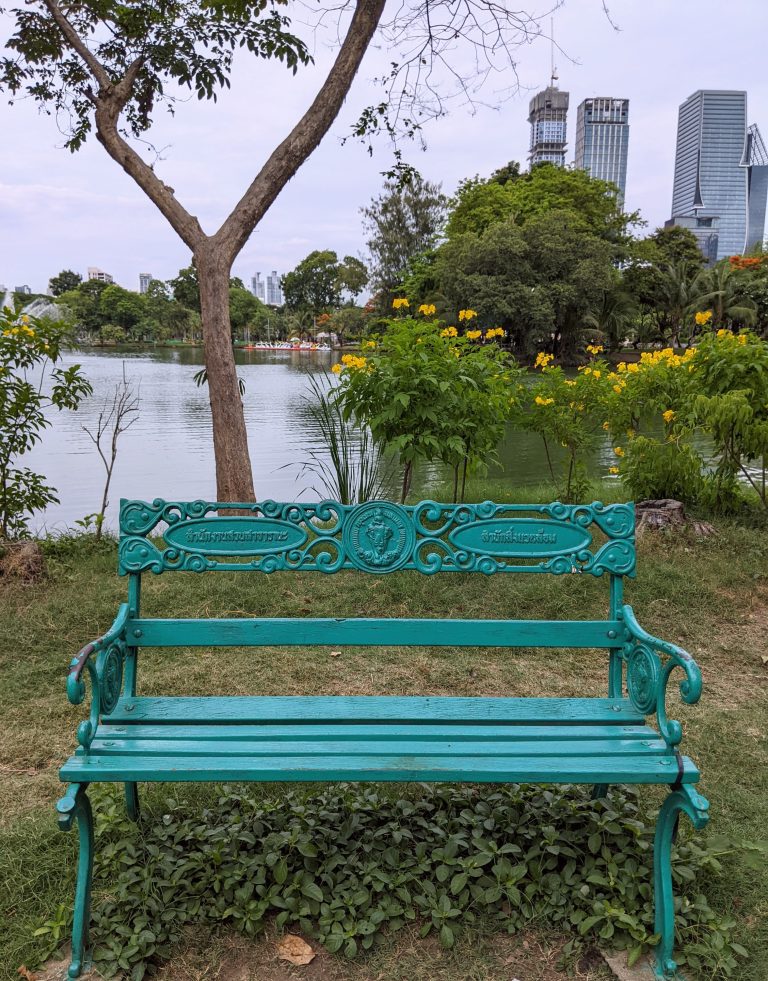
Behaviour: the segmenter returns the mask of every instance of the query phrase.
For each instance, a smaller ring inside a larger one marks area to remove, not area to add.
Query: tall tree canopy
[[[58,275],[52,277],[49,281],[48,288],[50,293],[54,296],[59,296],[63,293],[76,288],[82,281],[82,275],[68,269],[62,270]]]
[[[618,205],[615,185],[591,177],[584,170],[563,168],[547,163],[536,165],[529,173],[516,177],[504,168],[488,180],[470,179],[459,186],[446,229],[448,238],[470,231],[482,234],[492,223],[512,217],[519,224],[554,210],[563,210],[579,216],[592,233],[612,240],[626,235],[629,226],[638,220],[637,214],[624,214]]]
[[[282,284],[287,310],[310,314],[314,317],[340,307],[344,292],[356,296],[363,290],[368,281],[368,272],[364,264],[354,257],[346,256],[340,263],[336,252],[329,250],[315,250],[299,263],[295,269],[282,277]]]
[[[385,17],[386,0],[355,0],[349,3],[319,3],[313,8],[298,0],[138,0],[110,5],[98,0],[30,0],[9,12],[14,22],[0,62],[0,88],[14,98],[29,97],[66,127],[66,146],[77,151],[93,131],[102,147],[155,204],[191,252],[199,276],[201,312],[219,501],[253,500],[255,495],[245,422],[230,336],[229,277],[233,262],[279,193],[324,137],[339,112],[377,29],[391,54],[380,102],[362,110],[353,134],[365,140],[380,130],[391,136],[418,130],[424,120],[444,115],[451,96],[470,96],[491,71],[514,63],[514,48],[543,33],[536,17],[489,0],[403,0]],[[216,232],[208,233],[142,154],[148,144],[135,144],[149,129],[158,108],[171,108],[180,88],[202,99],[215,99],[219,90],[230,85],[235,52],[244,50],[258,59],[279,60],[292,72],[311,62],[309,44],[293,30],[292,11],[310,40],[318,25],[338,36],[335,56],[310,107],[265,162]],[[442,69],[454,86],[453,93],[439,82]]]
[[[361,209],[368,238],[367,245],[372,261],[372,284],[375,289],[387,292],[396,289],[408,271],[411,260],[435,244],[444,222],[448,199],[442,192],[440,185],[424,180],[419,174],[413,174],[407,184],[401,185],[393,181],[387,182],[381,195],[372,200],[368,206]]]

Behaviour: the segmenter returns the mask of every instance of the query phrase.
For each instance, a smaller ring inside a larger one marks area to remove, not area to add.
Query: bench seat
[[[111,715],[104,718],[87,755],[75,753],[63,767],[62,778],[73,782],[128,781],[301,781],[348,780],[405,781],[649,783],[695,783],[700,775],[692,760],[678,756],[625,698],[489,698],[330,696],[288,696],[284,697],[137,697],[120,700]]]

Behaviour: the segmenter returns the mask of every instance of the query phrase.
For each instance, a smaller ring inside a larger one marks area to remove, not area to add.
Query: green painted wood
[[[286,724],[238,725],[174,724],[158,725],[139,723],[103,723],[99,728],[99,740],[149,740],[156,741],[199,740],[203,742],[231,743],[254,740],[300,739],[309,741],[350,742],[373,739],[381,742],[411,739],[430,740],[436,742],[455,740],[460,725],[462,743],[494,741],[497,745],[535,740],[539,742],[619,740],[654,740],[659,738],[659,733],[648,725],[567,725],[547,724],[537,725],[429,724],[416,725],[399,723],[385,724]]]
[[[127,633],[130,642],[142,647],[195,646],[215,647],[228,646],[315,646],[320,645],[389,646],[445,646],[595,648],[619,648],[624,642],[622,621],[547,621],[362,618],[152,619],[136,618],[128,622]]]
[[[124,781],[168,781],[181,782],[204,781],[372,781],[496,782],[548,783],[553,782],[652,784],[672,784],[678,780],[678,768],[672,756],[568,758],[557,756],[539,756],[532,760],[500,755],[493,757],[465,756],[458,757],[421,755],[412,752],[403,755],[311,757],[222,756],[177,758],[151,757],[109,757],[101,755],[72,756],[60,771],[62,779],[93,782]],[[699,772],[691,761],[683,757],[682,783],[696,782]]]
[[[198,738],[179,740],[120,739],[110,735],[95,739],[88,752],[94,756],[178,757],[183,765],[185,758],[220,757],[224,754],[235,757],[320,757],[330,761],[333,757],[350,755],[379,757],[387,754],[395,756],[422,755],[433,757],[515,757],[531,760],[539,756],[577,757],[584,759],[618,756],[633,757],[674,755],[661,738],[642,740],[594,740],[524,741],[513,743],[490,741],[463,741],[461,727],[456,727],[453,740],[442,741],[413,737],[398,740],[358,739],[352,748],[349,742],[295,738],[243,739],[227,743],[225,748],[219,741],[209,741]]]
[[[197,697],[175,696],[121,699],[109,717],[110,722],[134,723],[144,721],[157,723],[189,724],[198,721],[205,724],[219,722],[226,724],[269,722],[300,722],[318,724],[336,722],[382,722],[419,724],[437,722],[511,724],[603,724],[614,725],[643,724],[644,718],[627,699],[589,698],[507,698],[424,696],[209,696]]]
[[[349,507],[332,501],[305,504],[268,501],[254,503],[170,502],[159,499],[151,502],[121,500],[119,559],[119,573],[222,570],[272,572],[297,570],[333,573],[347,568],[380,575],[405,568],[429,575],[439,572],[524,573],[635,575],[634,506],[630,504],[565,505],[561,503],[521,505],[497,504],[449,504],[427,501],[410,507],[379,500]],[[160,546],[156,535],[163,530],[165,547]],[[219,514],[234,509],[239,515]]]

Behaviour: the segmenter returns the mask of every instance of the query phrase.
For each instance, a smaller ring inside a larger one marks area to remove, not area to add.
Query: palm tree
[[[634,297],[629,293],[625,291],[617,284],[614,288],[603,293],[601,303],[585,316],[584,322],[599,332],[609,351],[618,349],[626,338],[628,330],[638,313],[638,306]]]
[[[684,327],[691,322],[693,315],[697,310],[706,309],[702,302],[705,291],[701,278],[704,273],[698,264],[683,260],[657,266],[658,282],[657,307],[660,314],[660,328],[665,334],[669,334],[673,346],[679,346]]]
[[[711,268],[702,270],[697,277],[697,287],[700,292],[696,309],[703,310],[711,309],[713,313],[713,326],[728,327],[739,325],[751,325],[755,323],[757,314],[755,302],[742,292],[742,276],[726,259]]]

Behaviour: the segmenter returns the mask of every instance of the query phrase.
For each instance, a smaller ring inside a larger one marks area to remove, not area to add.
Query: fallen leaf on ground
[[[18,974],[27,981],[35,981],[37,975],[26,967],[26,965],[22,964],[17,971]]]
[[[341,655],[341,651],[331,651],[330,654],[331,657],[337,657]]]
[[[316,955],[311,946],[301,938],[295,935],[285,934],[278,943],[278,957],[295,965],[305,965],[310,963],[314,959]]]

